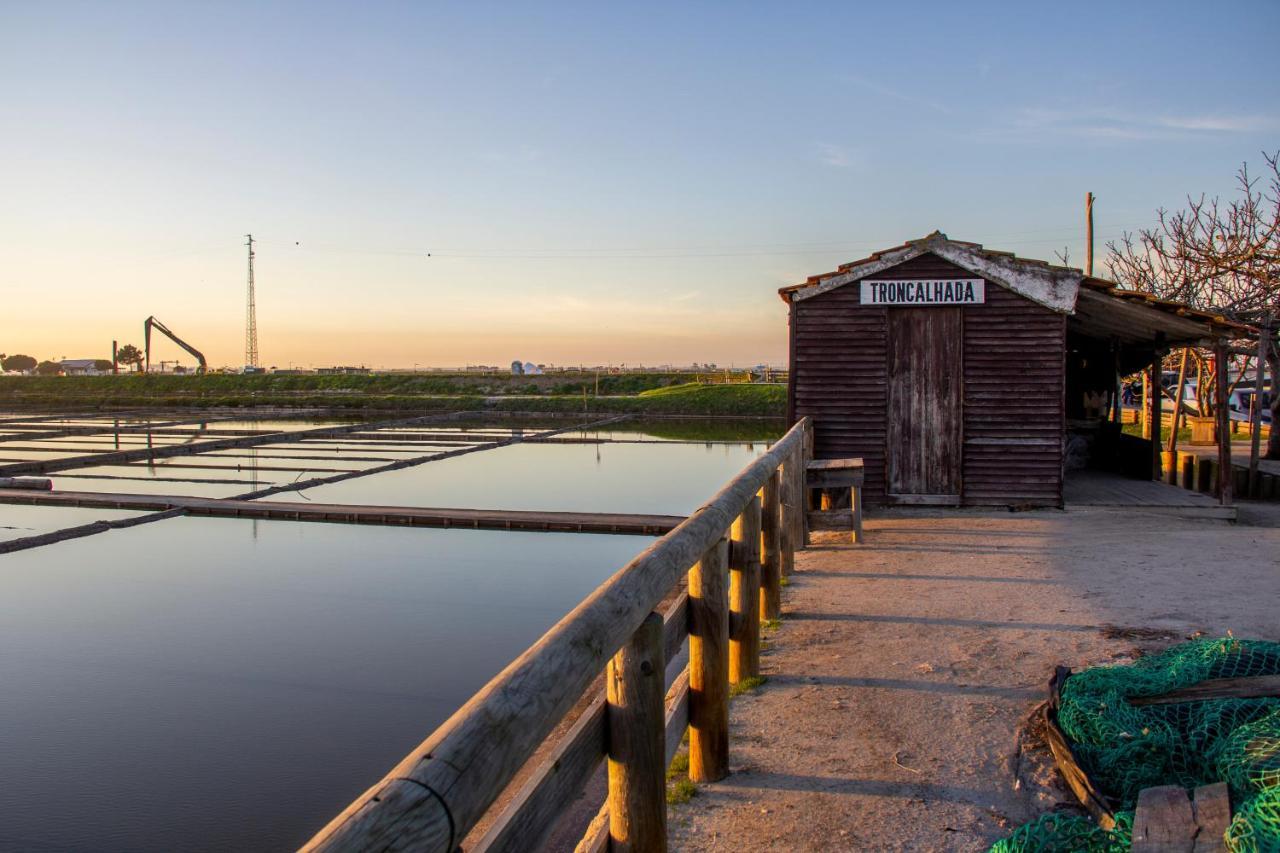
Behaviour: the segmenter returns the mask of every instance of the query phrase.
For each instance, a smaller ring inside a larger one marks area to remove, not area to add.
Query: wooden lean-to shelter
[[[1243,329],[1221,318],[1131,291],[1073,269],[991,250],[934,233],[779,290],[790,311],[789,421],[810,415],[815,425],[815,458],[861,457],[866,465],[865,500],[869,504],[1062,506],[1064,470],[1081,466],[1147,478],[1159,477],[1159,444],[1120,435],[1118,378],[1143,368],[1152,369],[1159,388],[1159,361],[1171,346],[1224,346]],[[1229,501],[1229,476],[1223,496]]]

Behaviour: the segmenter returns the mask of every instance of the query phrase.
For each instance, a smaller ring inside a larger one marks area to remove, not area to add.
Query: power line
[[[485,249],[450,251],[418,249],[373,249],[336,246],[332,244],[305,244],[294,242],[293,246],[308,251],[344,254],[463,260],[645,260],[790,256],[808,256],[833,253],[856,253],[880,244],[876,241],[835,241],[818,243],[752,244],[741,248],[726,246],[704,251],[696,247],[663,247],[556,249]],[[1033,239],[990,238],[984,245],[997,249],[1012,246],[1054,246],[1081,238],[1078,233],[1063,235]],[[1118,231],[1099,237],[1104,240],[1120,238],[1124,232]],[[1024,234],[1044,233],[1050,229],[1020,232]]]

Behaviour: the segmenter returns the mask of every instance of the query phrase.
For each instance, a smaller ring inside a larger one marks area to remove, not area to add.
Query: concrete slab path
[[[770,638],[763,664],[767,684],[735,700],[731,712],[731,775],[669,811],[671,846],[677,850],[983,850],[1017,825],[1072,797],[1057,784],[1050,760],[1033,735],[1018,735],[1057,663],[1076,668],[1121,661],[1202,632],[1280,640],[1280,510],[1262,507],[1242,512],[1242,524],[1164,518],[1109,509],[1062,513],[883,512],[867,522],[867,545],[853,546],[832,534],[817,534],[812,548],[797,556],[797,571],[786,591],[783,622]]]

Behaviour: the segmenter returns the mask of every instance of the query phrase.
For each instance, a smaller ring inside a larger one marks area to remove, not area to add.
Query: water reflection
[[[248,520],[181,518],[0,557],[0,816],[0,846],[68,850],[279,850],[295,847],[389,768],[479,687],[650,540],[634,537],[389,528],[263,521],[255,538]]]

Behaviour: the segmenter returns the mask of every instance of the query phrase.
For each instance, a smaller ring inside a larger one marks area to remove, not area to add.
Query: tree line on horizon
[[[11,355],[0,353],[0,369],[6,372],[33,373],[40,375],[57,375],[63,371],[61,361],[41,360],[27,354],[17,353]],[[117,364],[139,370],[144,360],[144,356],[141,350],[131,343],[117,349]],[[94,359],[94,368],[100,371],[110,371],[113,366],[111,359]]]

